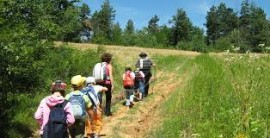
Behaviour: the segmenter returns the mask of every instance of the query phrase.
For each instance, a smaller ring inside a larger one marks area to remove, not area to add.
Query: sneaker
[[[129,108],[131,108],[135,105],[134,104],[133,102],[130,102]]]

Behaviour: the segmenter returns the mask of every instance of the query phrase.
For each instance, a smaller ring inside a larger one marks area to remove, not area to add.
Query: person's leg
[[[105,114],[107,116],[111,116],[112,115],[111,110],[111,100],[112,98],[111,85],[109,85],[105,86],[109,89],[108,90],[106,93],[105,91],[106,99]]]
[[[85,131],[85,120],[80,119],[76,119],[74,124],[71,126],[70,126],[69,130],[71,138],[83,138]]]
[[[102,102],[103,92],[99,92],[98,94],[98,98],[100,103],[100,107],[102,108]]]
[[[149,81],[152,75],[150,74],[152,73],[148,73],[145,77],[145,87],[144,89],[145,97],[149,96],[148,95],[149,85]]]
[[[140,98],[138,99],[142,100],[145,96],[144,83],[143,81],[140,81],[139,86],[139,94]]]
[[[85,121],[85,134],[86,136],[91,134],[92,132],[93,134],[93,127],[94,129],[93,122],[94,112],[92,108],[90,112],[89,110],[90,114],[90,117],[88,114]]]
[[[96,110],[96,113],[94,119],[94,132],[96,136],[99,136],[100,132],[102,129],[103,122],[102,119],[102,109],[98,107]]]
[[[130,104],[130,97],[129,90],[127,89],[124,90],[126,94],[126,98],[125,96],[126,100],[126,106],[129,106]]]

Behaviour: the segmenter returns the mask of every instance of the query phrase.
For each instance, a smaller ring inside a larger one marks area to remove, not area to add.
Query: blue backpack
[[[51,108],[50,114],[49,117],[48,123],[45,125],[43,134],[42,138],[66,138],[68,137],[67,126],[66,120],[67,118],[67,114],[64,110],[64,108],[68,102],[68,101],[65,100],[63,103],[58,104]]]
[[[71,105],[74,117],[76,118],[74,119],[84,119],[86,114],[86,104],[84,98],[83,99],[84,94],[81,92],[77,94],[76,92],[76,94],[73,92],[71,92],[71,97],[70,95],[69,101]]]
[[[97,107],[96,103],[94,102],[93,98],[96,98],[98,100],[99,99],[97,93],[96,95],[94,88],[92,86],[88,86],[84,88],[80,91],[83,93],[86,95],[87,95],[91,102],[94,107]],[[94,96],[95,97],[91,97],[90,94]]]

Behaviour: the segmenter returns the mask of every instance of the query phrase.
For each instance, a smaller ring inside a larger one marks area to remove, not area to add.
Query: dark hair
[[[104,62],[105,62],[109,63],[112,59],[112,55],[109,53],[103,53],[101,57],[101,61]]]

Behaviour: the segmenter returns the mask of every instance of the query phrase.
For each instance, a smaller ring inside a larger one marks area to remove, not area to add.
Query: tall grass
[[[240,56],[236,57],[217,58],[206,55],[201,55],[196,58],[195,62],[197,66],[195,75],[188,83],[184,90],[178,90],[171,95],[162,108],[165,115],[162,127],[151,133],[153,137],[203,137],[205,138],[212,137],[269,137],[269,116],[270,112],[269,103],[270,96],[269,95],[270,76],[269,57]]]

